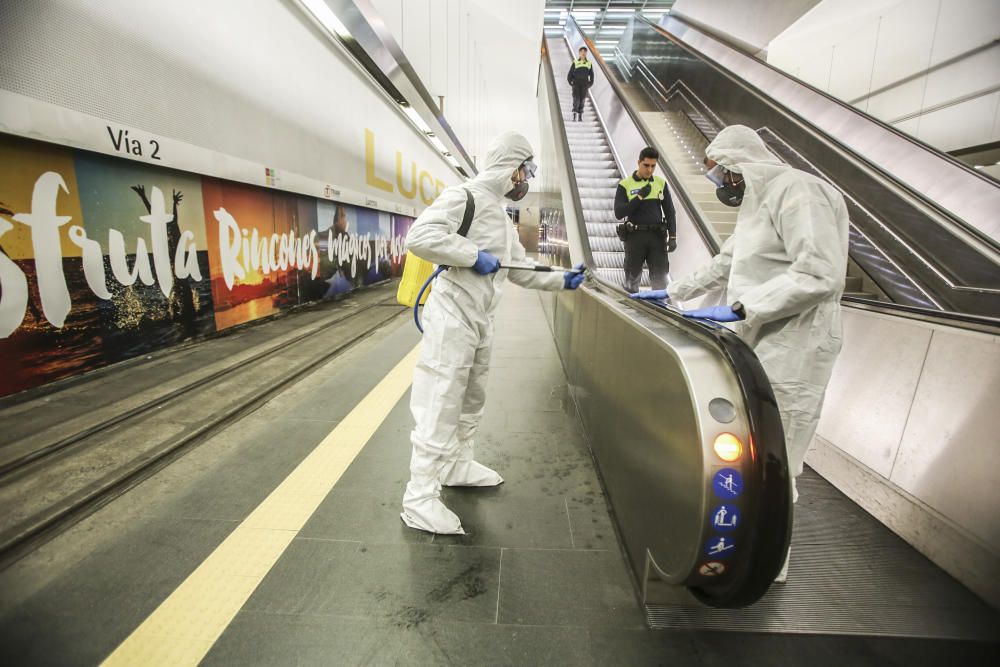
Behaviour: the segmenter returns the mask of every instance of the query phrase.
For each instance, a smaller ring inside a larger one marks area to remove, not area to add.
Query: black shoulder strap
[[[475,212],[475,204],[473,196],[471,192],[468,188],[465,188],[467,197],[465,210],[462,222],[458,232],[459,236],[466,237],[470,229]]]

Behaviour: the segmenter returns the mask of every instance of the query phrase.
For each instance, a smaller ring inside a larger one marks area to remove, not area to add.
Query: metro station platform
[[[54,441],[91,420],[90,428],[131,405],[190,382],[192,374],[211,378],[214,363],[239,364],[259,346],[280,345],[282,352],[249,364],[252,374],[223,375],[145,415],[128,434],[129,420],[104,431],[98,446],[84,441],[56,455],[84,475],[95,468],[113,476],[141,431],[155,438],[199,434],[188,445],[78,510],[70,505],[98,482],[83,483],[74,495],[41,473],[28,486],[6,485],[7,504],[17,488],[24,521],[8,516],[3,535],[11,535],[34,514],[65,515],[7,559],[0,575],[0,659],[5,665],[178,664],[235,665],[843,665],[996,664],[998,645],[980,641],[794,632],[734,632],[724,627],[649,630],[565,376],[538,294],[508,284],[498,320],[486,413],[477,445],[478,459],[501,472],[507,482],[496,489],[445,489],[444,500],[462,519],[467,536],[434,536],[404,527],[399,517],[399,501],[409,473],[409,382],[419,338],[409,312],[394,305],[392,284],[240,329],[234,333],[94,373],[3,409],[4,423],[18,426],[21,443],[48,437]],[[834,499],[839,492],[812,474],[804,486],[803,509],[814,495]],[[787,590],[809,588],[810,567],[793,561]],[[271,395],[261,392],[298,364],[313,368]],[[792,551],[817,533],[806,523]],[[309,329],[313,336],[292,344],[285,339]],[[59,462],[31,462],[45,470]],[[345,339],[353,343],[329,357]],[[269,397],[257,406],[251,395]]]

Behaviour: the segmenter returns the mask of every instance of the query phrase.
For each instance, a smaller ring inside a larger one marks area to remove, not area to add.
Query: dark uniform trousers
[[[628,292],[633,293],[639,291],[642,272],[644,262],[648,265],[651,289],[666,289],[669,264],[667,248],[668,242],[665,225],[663,231],[642,229],[630,232],[624,241],[625,255],[624,260],[625,288]]]
[[[572,84],[573,102],[573,113],[577,113],[582,115],[584,103],[589,86],[585,83],[581,84]]]

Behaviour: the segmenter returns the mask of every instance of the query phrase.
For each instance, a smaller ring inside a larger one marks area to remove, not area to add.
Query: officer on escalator
[[[630,176],[620,181],[617,189],[614,207],[615,217],[620,220],[627,218],[625,223],[618,225],[617,232],[625,247],[624,269],[625,275],[625,289],[631,293],[639,289],[643,265],[647,263],[652,289],[666,289],[669,266],[668,253],[676,250],[676,219],[674,206],[665,180],[653,173],[659,157],[658,151],[651,147],[646,147],[640,152],[637,170]]]
[[[580,47],[579,52],[579,57],[573,61],[567,77],[573,91],[573,121],[582,121],[584,99],[589,88],[593,85],[594,79],[592,62],[587,59],[587,47]]]

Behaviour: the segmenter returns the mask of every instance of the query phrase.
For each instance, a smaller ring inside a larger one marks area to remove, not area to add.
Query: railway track
[[[0,505],[6,509],[0,520],[0,570],[146,479],[215,434],[232,425],[308,375],[405,313],[391,298],[377,298],[352,310],[338,308],[329,316],[313,320],[307,327],[262,343],[240,353],[170,378],[159,392],[155,386],[136,404],[103,406],[100,417],[78,431],[49,440],[33,438],[20,448],[17,441],[5,444],[0,452]],[[98,391],[102,383],[114,381],[115,374],[106,374],[76,394]],[[185,353],[198,347],[191,346],[166,363],[183,366]],[[30,418],[31,412],[22,412],[19,419]]]

